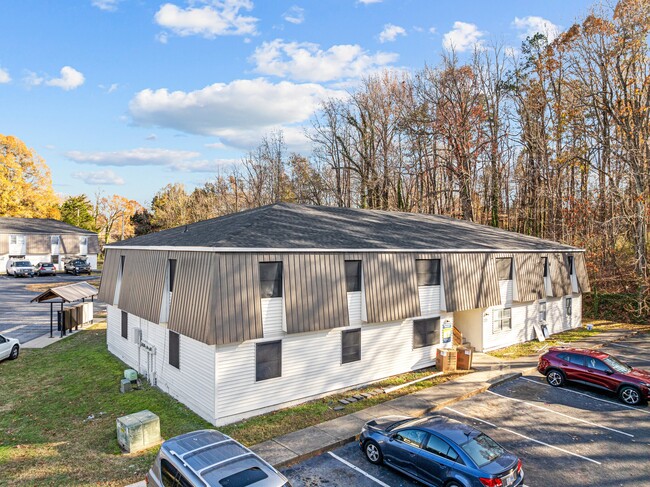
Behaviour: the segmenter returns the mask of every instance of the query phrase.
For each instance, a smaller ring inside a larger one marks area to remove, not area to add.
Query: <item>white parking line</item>
[[[390,487],[389,485],[374,477],[358,467],[347,461],[338,456],[330,451],[328,454],[337,460],[342,463],[359,473],[370,479],[383,487]]]
[[[574,417],[533,403],[499,394],[489,390],[486,392],[505,399],[512,401],[517,402],[546,411],[568,418],[572,420],[591,425],[600,428],[621,434],[630,437],[634,438],[634,435],[620,430],[608,427],[595,423],[579,418]]]
[[[451,411],[464,417],[478,421],[487,424],[496,428],[510,433],[528,440],[542,445],[562,452],[591,462],[596,464],[601,465],[601,462],[595,460],[569,451],[553,445],[548,444],[530,437],[524,435],[514,431],[507,428],[497,426],[487,421],[467,415],[451,408],[447,407],[444,408]]]
[[[630,406],[625,405],[621,403],[600,398],[591,395],[565,388],[553,388],[556,390],[573,393],[576,394],[591,398],[591,399],[603,402],[624,408],[648,414],[650,414],[650,411]],[[551,386],[543,382],[526,378],[521,376],[519,379],[534,383],[541,386],[551,387]]]

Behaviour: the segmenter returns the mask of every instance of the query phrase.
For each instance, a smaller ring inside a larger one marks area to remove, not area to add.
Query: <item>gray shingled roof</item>
[[[75,234],[93,235],[96,233],[91,231],[74,226],[64,222],[52,219],[27,218],[7,217],[0,217],[0,234],[46,234],[50,235]]]
[[[183,247],[199,247],[255,249],[322,249],[326,250],[349,249],[478,250],[510,251],[515,250],[575,250],[575,248],[554,242],[452,218],[435,215],[279,203],[142,236],[116,243],[110,246]]]

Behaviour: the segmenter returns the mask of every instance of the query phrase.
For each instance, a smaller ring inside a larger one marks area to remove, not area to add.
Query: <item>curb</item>
[[[485,382],[484,385],[462,395],[451,398],[438,403],[424,411],[424,413],[415,417],[421,417],[441,410],[446,407],[487,391],[491,388],[518,378],[524,373],[535,369],[534,367],[520,372],[510,372],[496,377],[489,382]],[[304,454],[297,455],[290,459],[272,464],[276,468],[281,468],[288,467],[327,452],[354,441],[358,441],[359,433],[355,435],[341,439]],[[291,451],[289,448],[276,439],[271,439],[277,444]],[[313,427],[318,429],[318,424]]]

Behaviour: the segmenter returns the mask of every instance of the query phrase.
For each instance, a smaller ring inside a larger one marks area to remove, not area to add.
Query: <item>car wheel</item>
[[[462,485],[454,481],[451,481],[447,483],[446,482],[445,487],[463,487]]]
[[[18,345],[14,345],[14,346],[9,357],[10,360],[14,360],[17,358],[18,358],[19,353],[19,349]]]
[[[547,373],[546,378],[548,384],[554,387],[558,387],[563,386],[565,382],[565,378],[563,373],[556,369],[552,369]]]
[[[641,401],[641,395],[638,389],[634,387],[630,386],[623,386],[619,391],[619,397],[621,401],[629,405],[638,405]]]
[[[372,440],[367,440],[364,446],[364,452],[367,459],[373,464],[378,465],[383,462],[383,455],[378,444]]]

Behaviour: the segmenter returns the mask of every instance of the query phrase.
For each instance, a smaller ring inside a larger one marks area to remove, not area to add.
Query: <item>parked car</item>
[[[147,486],[161,487],[166,486],[190,487],[194,486],[241,487],[252,485],[256,487],[292,487],[287,479],[269,464],[250,450],[231,438],[215,430],[199,430],[172,438],[163,443],[152,467],[146,477]]]
[[[64,266],[65,273],[71,273],[75,275],[80,275],[78,274],[84,273],[91,274],[91,267],[89,263],[85,260],[81,259],[74,259],[66,262]]]
[[[34,277],[35,270],[30,261],[26,260],[14,260],[12,259],[8,261],[6,269],[8,275],[12,275],[15,277]]]
[[[35,271],[36,275],[40,276],[49,275],[56,275],[56,270],[55,266],[51,263],[47,262],[38,262],[35,267]]]
[[[515,455],[507,451],[491,438],[475,428],[439,415],[435,415],[417,419],[397,416],[383,417],[367,422],[361,430],[359,445],[369,461],[374,464],[386,464],[428,486],[463,487],[511,487],[524,485],[524,474],[521,460]]]
[[[650,384],[650,372],[632,367],[609,354],[599,351],[566,347],[552,347],[544,354],[540,356],[537,369],[541,373],[546,376],[546,380],[551,386],[558,387],[562,386],[567,382],[580,383],[617,394],[621,401],[629,405],[635,405],[648,400]]]
[[[1,335],[0,336],[0,360],[9,359],[14,360],[18,357],[20,349],[20,343],[18,339],[11,338]]]

